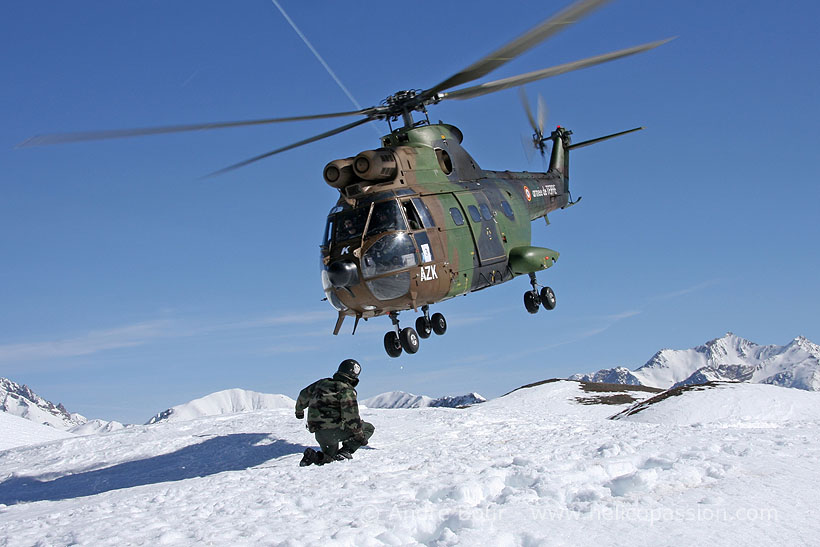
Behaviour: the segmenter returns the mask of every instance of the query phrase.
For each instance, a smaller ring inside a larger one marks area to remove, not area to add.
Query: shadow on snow
[[[48,500],[55,501],[93,495],[113,490],[158,483],[207,476],[227,471],[243,470],[258,465],[271,459],[302,452],[306,447],[281,440],[260,444],[269,439],[269,435],[258,433],[244,433],[215,437],[198,444],[185,447],[175,452],[123,463],[101,469],[73,474],[51,480],[34,477],[11,477],[0,484],[0,504],[12,505],[17,503]]]

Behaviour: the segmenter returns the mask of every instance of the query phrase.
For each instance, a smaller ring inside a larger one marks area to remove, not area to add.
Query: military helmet
[[[358,378],[361,371],[361,366],[356,360],[352,359],[346,359],[340,363],[339,367],[337,372],[353,378]]]

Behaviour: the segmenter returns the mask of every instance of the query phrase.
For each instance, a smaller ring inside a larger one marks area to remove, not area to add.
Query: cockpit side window
[[[410,230],[413,231],[419,230],[424,227],[422,223],[419,215],[415,207],[412,202],[408,200],[408,201],[401,202],[405,213]]]
[[[368,236],[385,232],[406,230],[406,225],[399,209],[398,202],[394,199],[377,203],[374,206],[367,233]]]
[[[421,219],[424,228],[430,228],[435,226],[432,216],[426,204],[419,198],[413,198],[412,201]]]
[[[331,237],[333,233],[335,215],[330,215],[327,220],[326,226],[322,243],[322,248],[326,249],[329,245]]]

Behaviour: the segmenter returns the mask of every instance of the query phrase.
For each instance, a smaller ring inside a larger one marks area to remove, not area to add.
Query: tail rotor
[[[522,141],[529,163],[531,161],[535,151],[539,151],[546,165],[546,144],[550,139],[544,137],[544,130],[548,111],[544,100],[540,93],[537,95],[536,110],[536,115],[534,115],[530,106],[529,101],[523,87],[519,87],[521,101],[533,132],[532,136],[528,138],[522,136]]]

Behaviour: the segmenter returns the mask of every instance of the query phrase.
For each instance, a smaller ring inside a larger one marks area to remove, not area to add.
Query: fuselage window
[[[481,214],[484,220],[488,220],[488,221],[493,219],[493,216],[489,208],[486,204],[480,204],[480,208]]]
[[[469,205],[468,207],[468,211],[470,215],[470,216],[474,222],[481,222],[482,219],[480,214],[477,208],[473,205]]]
[[[514,214],[512,209],[510,205],[506,200],[502,200],[501,204],[501,208],[504,213],[509,219],[514,220]]]
[[[459,209],[455,208],[450,208],[449,210],[452,218],[454,222],[458,227],[464,224],[464,219]]]

